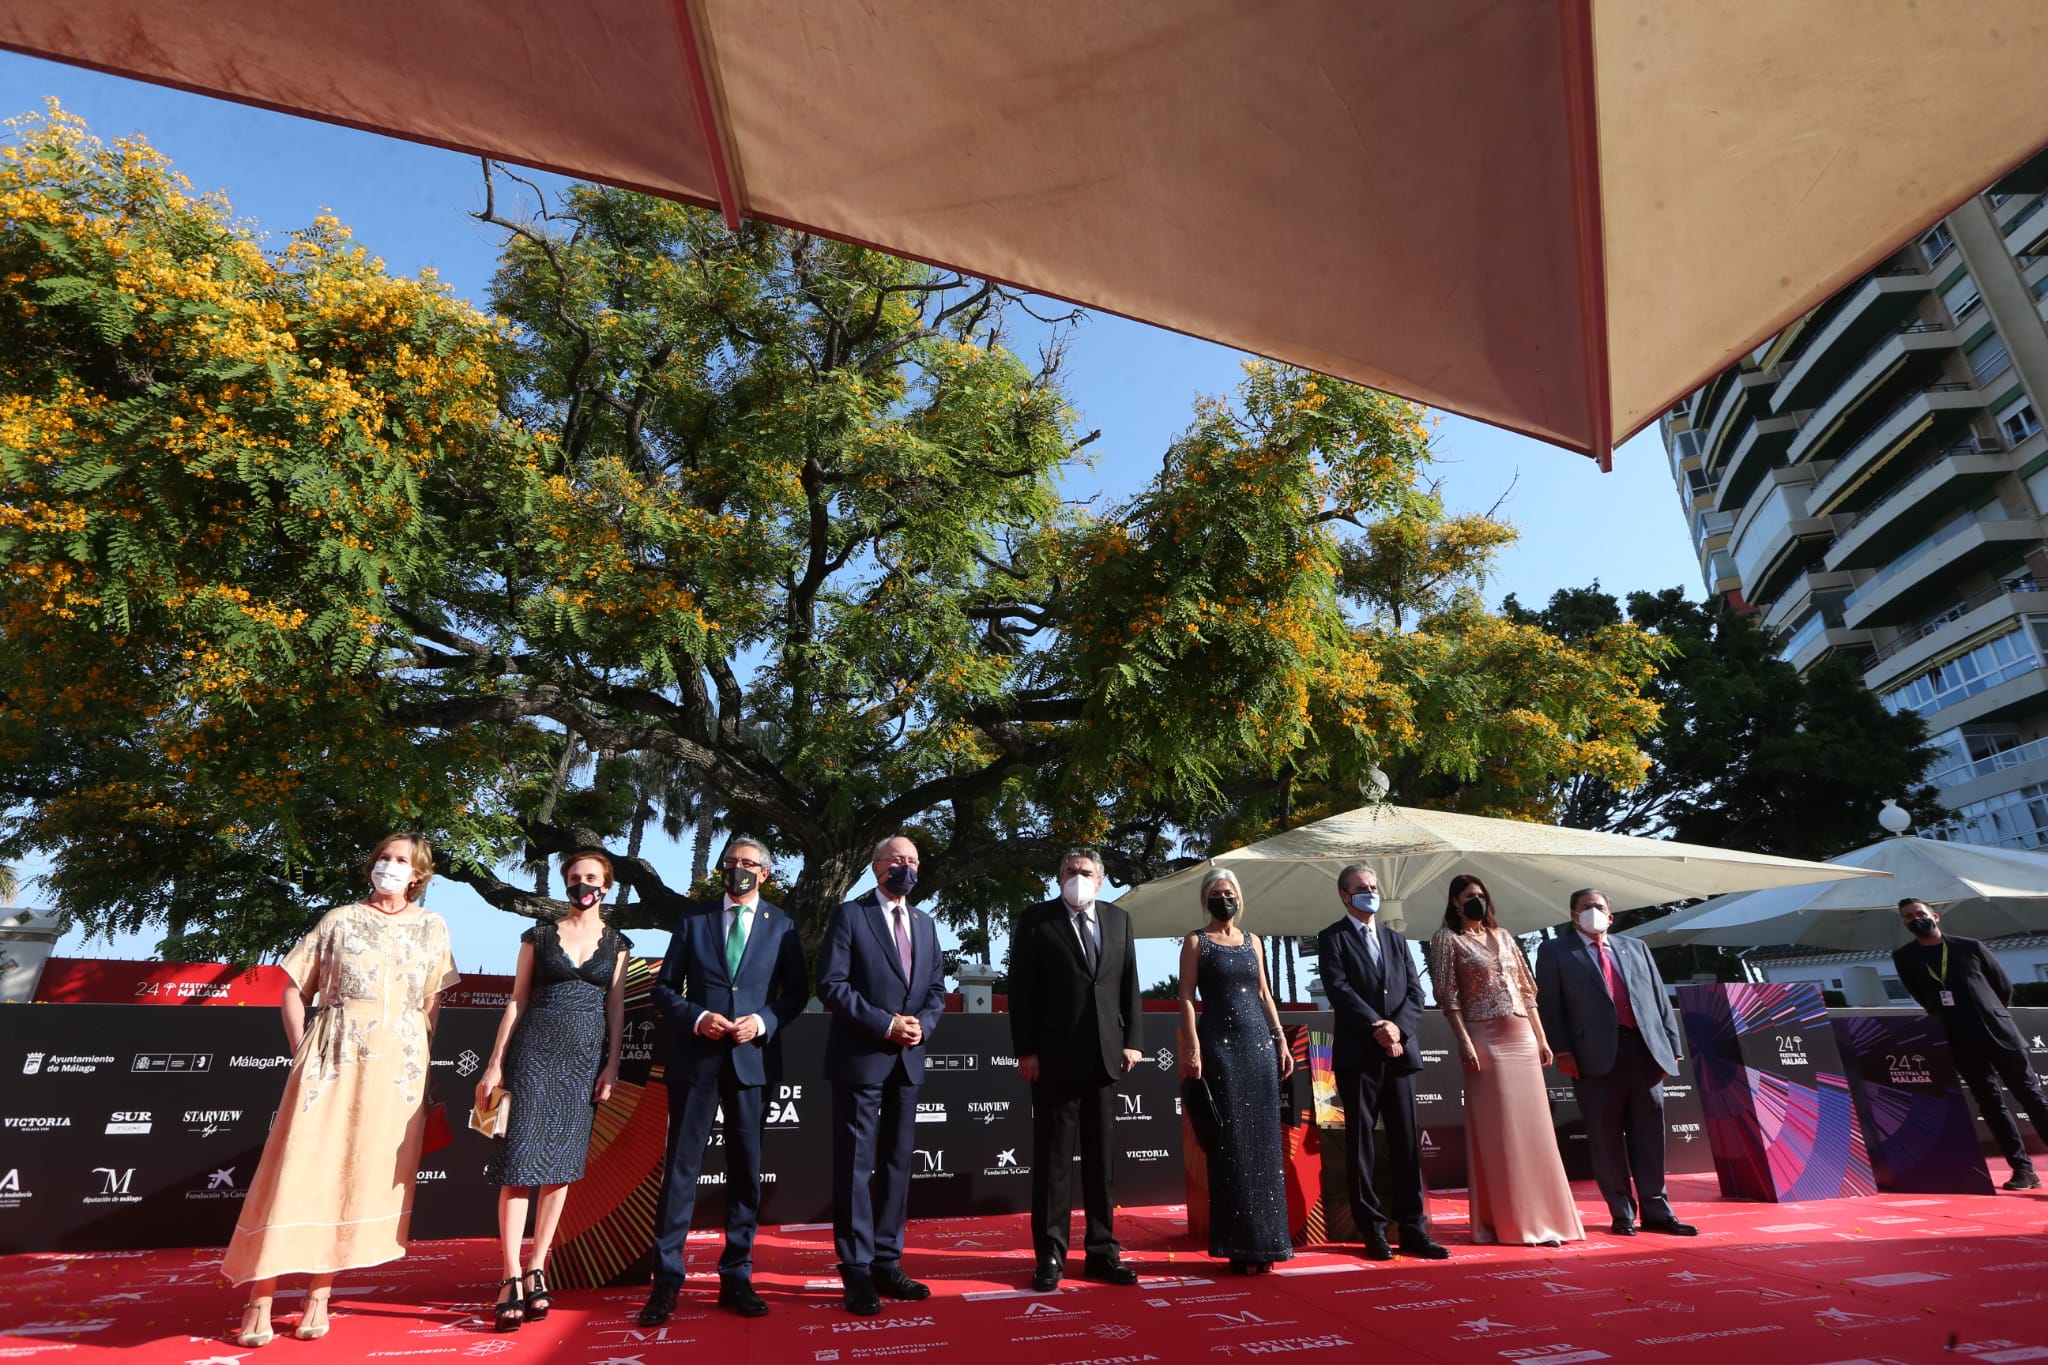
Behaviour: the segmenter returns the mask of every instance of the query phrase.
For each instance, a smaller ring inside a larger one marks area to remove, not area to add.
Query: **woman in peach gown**
[[[1490,894],[1480,878],[1465,873],[1452,880],[1444,923],[1430,941],[1429,958],[1437,1001],[1458,1042],[1464,1071],[1466,1140],[1471,1227],[1474,1242],[1554,1246],[1585,1237],[1555,1140],[1543,1068],[1553,1060],[1538,1017],[1536,985],[1516,939],[1498,926]]]

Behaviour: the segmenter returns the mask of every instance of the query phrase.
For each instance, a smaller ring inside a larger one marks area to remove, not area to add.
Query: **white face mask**
[[[1095,903],[1095,886],[1093,877],[1076,874],[1068,878],[1062,885],[1062,898],[1068,905],[1077,910],[1090,908]]]
[[[413,879],[411,870],[408,866],[389,859],[380,859],[372,865],[370,876],[373,886],[382,894],[393,895],[407,893]]]
[[[1611,925],[1612,919],[1608,912],[1595,908],[1590,908],[1579,912],[1577,919],[1581,927],[1590,934],[1604,933]]]

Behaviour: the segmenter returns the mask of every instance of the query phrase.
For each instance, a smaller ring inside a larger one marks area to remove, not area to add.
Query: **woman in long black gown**
[[[1267,983],[1258,938],[1242,930],[1243,892],[1233,872],[1216,867],[1201,881],[1200,893],[1209,924],[1184,940],[1179,979],[1182,1069],[1185,1076],[1205,1079],[1215,1103],[1220,1131],[1217,1147],[1207,1154],[1210,1255],[1229,1260],[1238,1273],[1262,1273],[1292,1256],[1284,1183],[1279,1084],[1294,1068]],[[1202,1005],[1198,1023],[1195,1005],[1198,995]]]
[[[508,1132],[497,1141],[485,1177],[500,1186],[499,1221],[505,1272],[494,1309],[495,1325],[502,1331],[545,1318],[552,1305],[544,1268],[570,1183],[582,1178],[596,1106],[609,1098],[617,1082],[623,1038],[624,987],[631,940],[603,921],[601,906],[614,880],[611,863],[601,852],[568,854],[560,867],[572,912],[556,922],[537,925],[523,934],[514,985],[490,1059],[476,1087],[480,1106],[501,1085],[510,1097]],[[539,1187],[533,1243],[522,1274],[520,1252],[530,1190]]]

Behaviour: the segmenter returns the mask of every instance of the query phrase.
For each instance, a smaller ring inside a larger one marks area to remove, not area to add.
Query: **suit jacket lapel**
[[[1079,930],[1074,914],[1064,901],[1055,901],[1053,929],[1071,955],[1078,970],[1085,976],[1089,976],[1087,962],[1079,941]]]
[[[771,923],[771,909],[766,902],[757,900],[742,952],[739,970],[733,974],[733,985],[738,986],[739,977],[745,973],[750,963],[758,959],[757,945],[761,944]],[[766,948],[760,948],[758,952],[766,952]]]
[[[902,980],[903,970],[891,922],[891,916],[884,911],[879,894],[875,893],[868,897],[867,918],[880,943],[885,947],[885,956],[896,975]],[[913,961],[915,956],[916,936],[913,929]]]

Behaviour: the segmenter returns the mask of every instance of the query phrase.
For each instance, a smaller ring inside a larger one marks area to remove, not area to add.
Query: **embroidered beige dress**
[[[292,1065],[274,1122],[221,1269],[234,1284],[286,1274],[323,1273],[378,1264],[403,1256],[412,1208],[430,1067],[427,1009],[437,995],[458,982],[445,922],[416,905],[391,916],[357,902],[331,910],[280,964],[316,1006]]]

